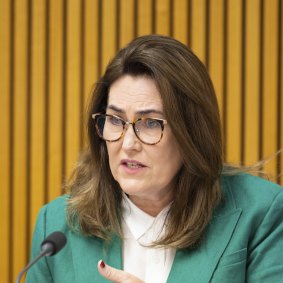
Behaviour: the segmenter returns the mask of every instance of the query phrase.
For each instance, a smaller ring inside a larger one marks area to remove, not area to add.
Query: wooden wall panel
[[[0,266],[0,282],[9,282],[9,267],[12,261],[12,258],[10,254],[11,248],[11,228],[10,224],[11,210],[11,169],[11,158],[10,154],[12,149],[11,142],[12,125],[11,118],[11,77],[12,65],[11,67],[12,39],[11,12],[11,4],[7,1],[0,1],[0,17],[1,21],[0,28],[0,76],[1,80],[0,87],[0,111],[1,115],[0,124],[0,134],[1,138],[0,151],[0,209],[1,221],[0,244],[0,253],[1,257]]]
[[[154,19],[153,14],[152,4],[154,0],[137,0],[137,19],[135,19],[135,20],[137,24],[137,35],[139,36],[149,34],[153,32],[153,23]]]
[[[252,164],[258,161],[259,157],[259,149],[260,125],[259,121],[260,113],[260,57],[261,50],[260,41],[260,25],[259,27],[261,13],[260,0],[254,0],[246,2],[245,12],[246,24],[244,28],[245,42],[244,50],[245,54],[244,85],[242,89],[243,91],[244,107],[243,111],[244,117],[243,132],[244,136],[243,161],[248,164]]]
[[[135,4],[134,0],[122,0],[121,2],[120,0],[119,15],[120,22],[119,20],[119,46],[117,47],[121,48],[123,47],[134,38],[135,32],[135,25],[136,27],[135,20]]]
[[[29,185],[28,187],[30,199],[29,213],[31,223],[35,223],[39,209],[45,202],[45,196],[46,164],[45,160],[46,136],[46,72],[46,26],[45,0],[34,0],[32,3],[31,18],[32,22],[31,33],[30,59],[31,75],[29,79],[30,81],[30,123],[29,140],[30,166]],[[33,229],[32,224],[29,228],[31,236]]]
[[[279,104],[278,102],[279,108],[279,115],[278,132],[279,137],[278,148],[281,149],[281,153],[279,157],[278,165],[278,169],[279,181],[282,186],[283,184],[283,1],[279,1],[279,37],[279,58],[280,65],[278,71],[278,90]]]
[[[12,232],[11,255],[13,259],[13,263],[11,267],[14,275],[13,280],[14,282],[16,272],[21,269],[26,262],[27,258],[27,251],[24,247],[27,245],[28,227],[27,208],[29,207],[28,198],[28,190],[27,186],[29,177],[28,174],[29,163],[28,156],[29,149],[28,144],[28,129],[30,93],[28,94],[30,69],[28,54],[29,42],[30,38],[28,27],[28,20],[30,16],[28,4],[28,0],[16,0],[14,4],[14,51],[13,69],[14,73],[12,98],[13,100],[13,106],[12,144],[13,148],[12,161],[12,182],[11,186],[12,194],[12,213],[11,218]]]
[[[80,129],[81,123],[80,119],[82,110],[81,99],[81,78],[80,74],[81,66],[81,22],[81,1],[72,0],[66,2],[67,4],[66,10],[67,14],[67,22],[66,31],[67,35],[66,58],[66,69],[63,71],[66,72],[66,91],[64,105],[65,103],[66,111],[63,123],[65,123],[65,131],[66,136],[64,148],[65,156],[65,170],[64,174],[69,175],[71,172],[78,157],[80,149]]]
[[[86,121],[86,110],[88,103],[91,91],[93,87],[99,76],[99,71],[101,66],[100,51],[99,46],[100,38],[99,27],[101,23],[100,6],[98,0],[89,0],[82,2],[84,3],[82,16],[83,18],[83,40],[82,51],[83,69],[81,70],[82,84],[82,89],[81,94],[83,98],[83,121]],[[86,144],[86,122],[82,122],[82,135],[83,143]]]
[[[263,59],[262,98],[263,100],[262,104],[263,108],[262,115],[262,135],[261,137],[263,146],[262,151],[262,157],[264,158],[272,156],[277,150],[277,136],[278,138],[277,127],[278,120],[277,112],[278,94],[277,90],[278,84],[278,76],[277,76],[279,60],[278,55],[278,0],[269,0],[264,3],[263,12]],[[266,165],[266,170],[274,176],[276,175],[277,166],[275,157]]]
[[[63,193],[62,183],[72,170],[80,151],[86,146],[85,111],[92,87],[118,49],[126,44],[136,36],[153,33],[172,35],[193,49],[209,70],[218,98],[224,132],[226,161],[249,165],[263,158],[274,156],[264,169],[274,176],[273,180],[283,183],[283,154],[275,156],[276,151],[283,148],[283,19],[283,0],[240,0],[234,1],[220,0],[64,0],[1,0],[0,5],[0,114],[0,212],[2,219],[0,238],[0,255],[5,260],[0,260],[0,282],[14,282],[16,275],[28,260],[31,236],[38,212],[42,205]]]
[[[46,42],[46,55],[48,59],[47,66],[47,114],[46,125],[47,129],[46,164],[47,169],[46,178],[46,186],[45,197],[46,201],[49,201],[61,193],[61,189],[63,166],[63,134],[63,114],[64,78],[63,67],[65,60],[64,56],[65,52],[63,48],[65,44],[64,30],[63,26],[64,20],[64,8],[63,1],[53,0],[47,1],[48,5],[47,8],[48,15],[47,20],[48,38],[48,42]]]
[[[173,12],[173,17],[172,21],[173,29],[173,37],[187,45],[188,43],[188,30],[189,24],[188,26],[189,20],[189,2],[185,0],[176,0],[174,1]]]
[[[155,22],[154,33],[166,35],[170,35],[171,33],[171,13],[170,0],[156,0],[155,3],[155,16],[156,20]]]
[[[116,12],[117,10],[117,1],[113,0],[105,0],[107,1],[102,1],[102,22],[101,26],[102,30],[101,35],[101,52],[100,56],[102,57],[102,73],[106,67],[110,60],[115,54],[118,48],[117,35],[117,18],[118,16]]]
[[[206,12],[208,8],[206,4],[206,0],[191,0],[191,13],[192,17],[191,22],[191,39],[190,46],[197,56],[205,63],[206,63],[206,44],[207,36],[206,27],[207,29],[206,20],[207,22]]]
[[[227,87],[227,91],[226,95],[227,103],[225,112],[227,113],[225,117],[226,123],[225,133],[227,133],[226,138],[226,146],[225,150],[227,159],[229,162],[238,163],[241,161],[241,122],[242,114],[241,110],[242,96],[242,87],[241,89],[242,81],[242,40],[242,14],[243,12],[242,1],[228,1],[227,12]]]
[[[62,151],[63,137],[62,135],[63,131],[63,101],[64,87],[63,89],[65,75],[63,75],[63,67],[65,50],[63,50],[65,39],[63,36],[64,32],[64,24],[63,1],[52,0],[47,2],[48,3],[47,10],[48,14],[47,23],[48,35],[47,33],[48,41],[46,44],[48,60],[47,77],[47,119],[46,123],[47,131],[47,141],[46,154],[48,157],[46,161],[47,172],[45,197],[47,202],[49,201],[61,193],[63,158],[63,149]]]
[[[224,31],[224,12],[226,13],[224,6],[224,0],[210,0],[209,21],[209,30],[207,31],[209,34],[209,55],[208,53],[209,62],[208,66],[212,81],[213,81],[218,100],[219,108],[222,122],[224,118],[224,97],[223,99],[224,93]]]

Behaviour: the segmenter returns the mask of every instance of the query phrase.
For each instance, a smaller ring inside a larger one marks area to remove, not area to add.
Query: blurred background
[[[274,155],[283,145],[283,11],[282,0],[95,0],[0,0],[0,206],[1,223],[0,238],[0,282],[14,282],[17,274],[28,261],[33,228],[40,206],[62,193],[61,184],[72,170],[79,154],[85,145],[85,108],[92,87],[115,52],[137,36],[154,33],[170,35],[190,46],[207,67],[214,83],[220,107],[225,143],[225,161],[249,165],[266,158],[273,157],[264,169],[269,173],[273,181],[283,184],[283,155]]]

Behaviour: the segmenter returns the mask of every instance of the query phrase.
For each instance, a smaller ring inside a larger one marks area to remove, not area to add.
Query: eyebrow
[[[144,109],[146,110],[142,110],[135,112],[135,114],[144,115],[153,113],[163,115],[165,114],[161,111],[154,109]],[[111,105],[111,104],[107,106],[107,109],[110,109],[116,112],[123,114],[125,114],[125,111],[122,109],[114,105]]]

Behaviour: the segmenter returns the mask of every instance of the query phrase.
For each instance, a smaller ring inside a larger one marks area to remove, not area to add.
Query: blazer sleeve
[[[267,283],[276,282],[282,282],[283,274],[283,189],[281,192],[276,195],[269,208],[256,230],[249,250],[250,251],[248,261],[246,280],[248,282],[263,282]]]
[[[43,257],[29,269],[25,282],[29,283],[40,282],[45,283],[49,283],[53,282],[52,276],[50,270],[48,266],[46,257]],[[32,246],[32,250],[31,254],[32,258],[35,258],[40,252],[40,250],[41,242],[45,239],[46,235],[46,214],[47,206],[43,206],[45,207],[42,207],[39,213],[36,223],[33,235]]]

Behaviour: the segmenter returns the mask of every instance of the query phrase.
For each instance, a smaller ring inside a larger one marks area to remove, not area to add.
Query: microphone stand
[[[42,247],[42,249],[39,255],[37,256],[31,261],[29,263],[19,274],[16,280],[16,283],[20,283],[20,281],[25,272],[32,266],[41,258],[47,255],[47,256],[52,254],[54,249],[54,247],[53,245],[49,243],[45,243]]]
[[[30,262],[29,263],[19,274],[16,280],[16,283],[20,283],[20,281],[25,272],[32,266],[42,257],[45,255],[45,251],[43,252],[42,252],[34,259]]]

